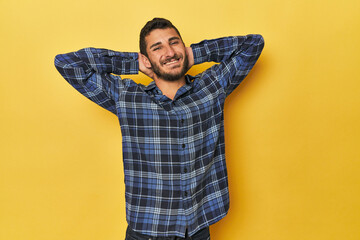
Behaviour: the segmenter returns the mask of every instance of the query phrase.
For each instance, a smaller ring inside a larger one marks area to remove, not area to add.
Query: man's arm
[[[216,62],[220,64],[214,66],[204,72],[206,74],[212,79],[219,81],[220,85],[225,89],[226,95],[229,95],[241,82],[248,74],[256,62],[260,55],[264,46],[264,38],[260,35],[251,34],[246,36],[228,37],[209,40],[205,40],[199,43],[190,45],[193,51],[194,60],[194,64],[199,64],[205,62]]]
[[[137,74],[139,70],[138,53],[129,53],[117,52],[105,49],[89,48],[85,48],[78,51],[64,54],[60,54],[55,57],[55,65],[60,74],[77,90],[82,94],[94,102],[108,110],[116,114],[115,99],[124,86],[120,77],[109,74],[112,73],[119,75],[124,74]]]

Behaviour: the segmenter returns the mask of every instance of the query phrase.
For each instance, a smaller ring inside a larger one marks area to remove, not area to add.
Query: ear
[[[147,68],[151,69],[151,64],[149,58],[148,60],[148,56],[147,58],[146,56],[142,54],[142,59],[145,66]]]

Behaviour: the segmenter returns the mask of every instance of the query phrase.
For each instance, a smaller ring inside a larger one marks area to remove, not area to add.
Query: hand
[[[140,71],[149,77],[153,79],[154,75],[154,73],[151,68],[152,67],[146,67],[146,61],[150,61],[147,58],[147,57],[140,53],[138,53],[139,70]]]
[[[189,64],[188,69],[190,69],[194,64],[194,60],[193,51],[191,47],[186,47],[186,49],[185,50],[188,58]]]

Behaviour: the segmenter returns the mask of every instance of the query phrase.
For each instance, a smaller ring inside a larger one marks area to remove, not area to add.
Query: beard
[[[153,72],[157,75],[157,77],[166,81],[176,81],[183,77],[186,73],[188,70],[188,66],[189,64],[187,54],[185,54],[183,64],[181,69],[180,72],[176,73],[169,73],[161,70],[159,65],[157,63],[153,62],[150,61]],[[172,59],[176,59],[180,58],[176,54],[175,56],[168,60],[167,61],[171,60]]]

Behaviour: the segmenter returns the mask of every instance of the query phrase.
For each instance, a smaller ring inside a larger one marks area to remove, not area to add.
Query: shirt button
[[[184,168],[184,173],[187,173],[187,168]]]
[[[185,148],[185,144],[182,144],[182,148]]]
[[[187,198],[188,193],[186,190],[184,193],[185,198],[186,196]]]
[[[183,124],[184,123],[184,119],[181,119],[181,123]]]

